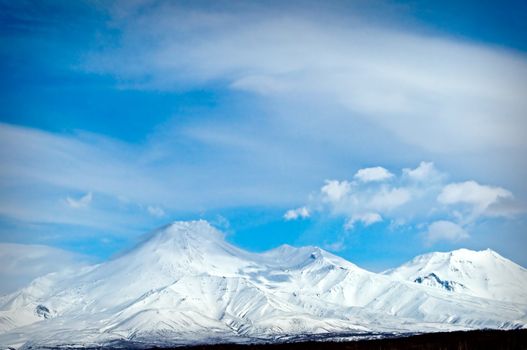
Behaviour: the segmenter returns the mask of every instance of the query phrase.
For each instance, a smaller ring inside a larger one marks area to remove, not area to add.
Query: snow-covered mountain
[[[184,344],[201,342],[269,340],[293,336],[320,334],[366,334],[374,332],[417,332],[452,329],[497,328],[514,328],[527,326],[527,302],[526,298],[498,300],[489,295],[484,298],[448,290],[433,288],[397,277],[368,272],[345,260],[316,247],[297,248],[285,246],[260,254],[246,252],[227,243],[221,233],[203,221],[173,223],[155,232],[132,250],[108,262],[67,273],[53,273],[37,279],[27,287],[17,292],[0,298],[0,345],[16,347],[30,346],[105,345],[124,341],[136,344]],[[523,278],[524,270],[520,270],[519,275],[509,274],[508,279]]]
[[[438,252],[422,255],[397,268],[383,272],[392,277],[458,293],[462,293],[483,298],[527,304],[527,270],[489,249],[481,251],[473,251],[465,249],[460,249],[452,252]]]

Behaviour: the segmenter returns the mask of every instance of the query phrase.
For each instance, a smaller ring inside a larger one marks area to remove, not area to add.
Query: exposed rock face
[[[49,309],[43,305],[42,304],[38,304],[35,310],[35,311],[38,316],[46,319],[51,318],[51,314]]]

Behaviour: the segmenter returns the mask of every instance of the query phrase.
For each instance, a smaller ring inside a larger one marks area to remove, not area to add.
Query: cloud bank
[[[518,213],[517,206],[513,206],[515,212],[502,210],[497,214],[486,210],[491,207],[510,208],[504,204],[513,201],[512,193],[502,187],[482,185],[473,180],[456,183],[446,183],[447,175],[437,170],[432,162],[421,162],[415,169],[403,169],[398,177],[384,168],[378,167],[359,169],[354,176],[354,180],[327,180],[318,193],[312,195],[309,204],[301,208],[309,212],[342,217],[344,221],[343,227],[347,230],[358,229],[357,224],[366,227],[386,221],[393,227],[400,229],[404,226],[410,226],[421,230],[428,244],[444,241],[456,242],[469,237],[469,227],[481,218],[490,216],[506,218]],[[288,211],[285,216],[288,220],[297,220],[296,211]]]

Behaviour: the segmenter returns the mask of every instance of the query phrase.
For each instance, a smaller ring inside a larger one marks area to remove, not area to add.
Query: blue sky
[[[397,265],[422,252],[466,247],[476,249],[491,248],[525,266],[527,173],[526,152],[527,69],[526,8],[521,1],[416,2],[412,1],[290,2],[173,2],[141,1],[1,1],[1,27],[0,200],[0,242],[48,245],[104,259],[133,244],[140,235],[173,220],[205,218],[227,233],[228,240],[252,251],[262,251],[283,243],[321,246],[365,267],[377,271]]]

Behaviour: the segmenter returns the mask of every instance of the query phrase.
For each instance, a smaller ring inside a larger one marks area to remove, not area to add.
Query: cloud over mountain
[[[364,227],[385,221],[402,226],[425,227],[424,235],[427,242],[431,244],[442,240],[455,242],[469,237],[469,226],[478,220],[491,205],[501,205],[503,201],[512,201],[512,192],[497,186],[482,185],[472,180],[458,183],[447,183],[447,175],[437,170],[432,162],[421,162],[415,169],[404,168],[398,177],[382,167],[359,169],[352,180],[327,180],[318,193],[311,196],[311,201],[304,207],[314,214],[343,217],[345,230],[353,230],[359,222]],[[505,218],[519,212],[503,210],[500,214],[493,214]],[[290,214],[289,220],[297,218]],[[384,181],[390,179],[389,183]]]

